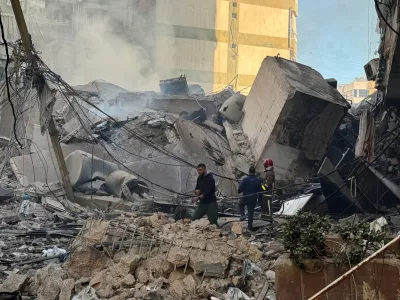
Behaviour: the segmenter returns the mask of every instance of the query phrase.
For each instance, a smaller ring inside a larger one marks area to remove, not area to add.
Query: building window
[[[358,91],[359,97],[367,97],[369,95],[369,91],[366,89],[361,89],[359,90]]]
[[[356,97],[357,97],[357,90],[355,90],[357,89],[353,90],[353,96]]]

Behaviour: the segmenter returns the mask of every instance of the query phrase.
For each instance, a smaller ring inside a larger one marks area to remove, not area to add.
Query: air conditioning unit
[[[379,58],[375,58],[368,62],[364,67],[365,73],[368,81],[375,81],[376,79],[379,67]]]

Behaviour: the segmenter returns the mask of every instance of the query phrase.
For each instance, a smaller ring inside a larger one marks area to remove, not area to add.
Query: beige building
[[[360,77],[358,78],[354,78],[356,79],[352,82],[348,84],[344,84],[338,85],[338,90],[343,96],[346,99],[350,102],[354,103],[358,103],[371,94],[375,92],[375,83],[371,81],[366,81],[368,80],[364,77]]]
[[[128,20],[132,20],[129,30],[133,38],[147,46],[154,59],[154,69],[162,76],[168,77],[186,74],[188,81],[201,84],[206,92],[225,87],[229,84],[238,90],[245,88],[252,84],[263,60],[267,56],[279,56],[296,61],[297,45],[297,35],[296,22],[298,7],[298,0],[152,0],[138,0],[130,7]]]

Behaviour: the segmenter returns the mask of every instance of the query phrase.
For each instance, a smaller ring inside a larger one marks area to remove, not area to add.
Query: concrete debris
[[[64,212],[66,211],[64,207],[60,202],[52,200],[51,198],[47,197],[42,197],[42,204],[46,209],[54,212],[58,211],[60,212]]]
[[[397,182],[400,172],[400,141],[393,140],[391,136],[400,134],[397,106],[387,106],[378,92],[358,104],[349,105],[336,89],[337,80],[323,78],[318,72],[306,66],[279,57],[267,57],[263,62],[248,97],[227,88],[207,96],[199,85],[188,85],[185,76],[160,81],[160,92],[131,92],[107,82],[99,81],[75,87],[75,91],[113,116],[104,120],[76,99],[66,107],[58,94],[56,103],[51,102],[71,183],[75,193],[74,203],[67,200],[49,136],[41,134],[50,115],[47,108],[25,130],[34,142],[25,149],[7,153],[7,143],[13,143],[13,137],[2,137],[1,148],[4,159],[0,183],[0,293],[16,293],[31,298],[52,300],[145,299],[275,299],[275,261],[285,253],[281,238],[284,219],[303,211],[344,216],[339,222],[362,220],[368,211],[375,214],[369,218],[371,231],[398,231],[400,224],[400,189]],[[248,224],[237,217],[237,189],[239,180],[248,173],[250,166],[256,166],[256,176],[263,177],[263,162],[267,157],[273,159],[276,176],[275,188],[271,196],[272,216],[260,215],[260,207],[256,206],[253,230],[242,230]],[[218,201],[219,225],[210,225],[206,218],[191,222],[190,216],[195,208],[190,199],[196,186],[196,173],[192,166],[204,162],[215,177]]]
[[[135,176],[127,172],[122,170],[118,170],[111,173],[107,178],[105,183],[105,187],[106,191],[115,196],[122,199],[125,199],[132,202],[134,201],[132,194],[135,193],[142,197],[144,193],[148,192],[147,183],[139,179]]]
[[[258,170],[263,171],[262,161],[268,156],[275,162],[274,166],[277,179],[282,179],[299,177],[303,178],[310,177],[316,173],[314,166],[324,157],[333,135],[342,118],[350,106],[340,93],[330,86],[318,72],[304,65],[281,58],[267,57],[263,62],[243,108],[245,112],[242,124],[244,132],[247,136],[255,157]],[[314,107],[311,112],[310,107]]]
[[[21,275],[13,273],[7,277],[7,278],[0,286],[0,293],[12,293],[17,292],[23,290],[23,287],[27,281],[28,277],[25,275]]]
[[[116,266],[116,270],[117,269],[119,274],[125,275],[127,274],[131,274],[135,272],[138,266],[141,259],[140,255],[136,255],[129,253],[127,255],[121,258],[119,262]]]
[[[63,281],[62,284],[59,296],[59,300],[69,300],[72,298],[73,290],[75,286],[75,280],[73,279],[67,279]]]
[[[189,90],[186,78],[183,74],[181,77],[164,80],[160,80],[160,90],[162,94],[170,94],[174,95],[181,94],[189,94]]]
[[[275,272],[271,270],[268,270],[266,273],[267,278],[269,282],[274,283],[275,283]]]
[[[96,178],[104,180],[108,178],[110,174],[119,169],[118,165],[110,162],[105,161],[102,159],[85,152],[77,150],[72,153],[66,157],[66,165],[69,173],[72,186],[78,186],[85,183],[90,181]]]
[[[232,225],[231,231],[237,235],[241,235],[243,232],[243,228],[241,223],[239,222],[234,222]]]
[[[243,292],[239,289],[235,288],[229,288],[228,292],[224,295],[224,299],[227,300],[249,300],[252,299]]]
[[[259,269],[255,264],[268,266],[273,264],[263,261],[263,254],[258,248],[263,249],[263,243],[250,243],[242,234],[241,224],[234,225],[227,232],[201,220],[191,222],[183,220],[176,222],[165,214],[157,213],[148,217],[116,215],[112,221],[90,219],[81,224],[80,233],[69,248],[71,252],[67,261],[62,265],[51,264],[37,271],[33,270],[34,275],[32,280],[26,275],[10,275],[1,287],[7,291],[29,293],[40,299],[122,299],[134,298],[165,299],[180,299],[200,297],[210,298],[216,296],[233,295],[229,288],[235,287],[248,291],[251,296],[260,293],[260,286],[249,288],[254,276],[267,279],[268,269],[255,273],[244,275],[243,260],[253,260],[253,270]],[[226,240],[227,234],[235,234],[237,238]]]
[[[382,232],[384,226],[388,225],[386,218],[382,217],[379,218],[370,223],[370,230],[376,232]]]
[[[34,283],[37,288],[37,300],[55,300],[59,299],[59,295],[65,279],[67,279],[67,275],[65,271],[58,265],[51,264],[44,268],[37,271],[35,276]]]
[[[238,122],[242,119],[243,115],[244,114],[242,110],[247,97],[239,93],[237,93],[231,97],[224,102],[219,111],[220,114],[226,119],[233,122]]]
[[[72,300],[99,300],[95,293],[95,289],[91,288],[93,287],[88,286],[78,294],[73,297]]]
[[[70,260],[64,265],[65,269],[70,277],[77,279],[84,277],[91,277],[98,272],[114,264],[113,263],[112,260],[103,253],[98,251],[91,247],[86,246],[81,246],[72,253]]]

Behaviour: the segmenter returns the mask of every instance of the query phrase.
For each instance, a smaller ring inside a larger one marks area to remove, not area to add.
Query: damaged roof
[[[119,94],[124,92],[128,92],[129,91],[119,86],[104,80],[95,80],[85,85],[80,85],[72,87],[76,90],[76,91],[86,93],[93,94],[99,96],[101,99],[106,100],[111,100],[116,98]]]

